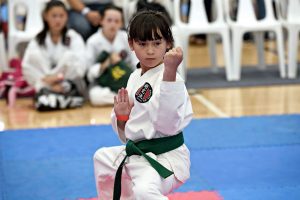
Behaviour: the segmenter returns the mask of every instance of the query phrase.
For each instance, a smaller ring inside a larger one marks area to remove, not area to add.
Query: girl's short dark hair
[[[139,41],[156,40],[164,38],[167,42],[167,43],[172,45],[173,47],[174,40],[168,21],[164,14],[160,12],[155,11],[145,10],[146,11],[141,11],[136,13],[131,19],[128,26],[127,30],[128,34],[128,39],[131,40]]]
[[[108,10],[113,10],[118,11],[121,15],[122,19],[121,19],[123,24],[124,24],[123,13],[123,12],[122,8],[119,7],[112,4],[107,4],[103,9],[99,11],[99,12],[102,17],[103,18]],[[121,28],[124,29],[124,27]]]
[[[101,11],[100,9],[100,15],[103,17],[104,16],[106,11],[109,10],[114,10],[120,12],[123,16],[123,10],[119,7],[116,6],[112,4],[110,4],[106,5]]]

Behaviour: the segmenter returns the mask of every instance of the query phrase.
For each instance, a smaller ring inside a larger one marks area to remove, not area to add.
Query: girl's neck
[[[109,42],[113,43],[114,39],[115,39],[115,35],[113,35],[105,33],[106,32],[102,30],[102,33]]]
[[[59,32],[50,31],[51,40],[55,43],[58,43],[61,37],[61,33]]]
[[[141,71],[141,75],[145,74],[146,72],[150,70],[155,68],[163,63],[163,61],[161,61],[161,62],[156,65],[157,66],[152,67],[148,67],[144,66],[141,62],[140,65],[142,70]]]

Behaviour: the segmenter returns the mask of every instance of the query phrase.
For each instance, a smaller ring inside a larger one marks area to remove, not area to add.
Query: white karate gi
[[[127,54],[127,55],[124,61],[130,66],[134,69],[138,61],[135,55],[131,50],[129,46],[126,32],[122,30],[118,31],[112,43],[103,35],[101,27],[97,32],[90,37],[87,42],[87,50],[88,72],[87,76],[90,83],[94,83],[95,79],[100,76],[101,64],[96,62],[98,57],[101,52],[105,51],[109,53],[119,53],[124,50]],[[103,87],[99,85],[94,85],[89,89],[89,94],[90,102],[94,105],[98,105],[113,104],[113,98],[116,94],[107,87]]]
[[[176,82],[168,82],[162,81],[164,68],[163,64],[151,69],[141,76],[141,69],[136,69],[131,75],[128,82],[127,88],[129,95],[130,101],[135,103],[131,111],[129,118],[126,124],[124,132],[118,132],[116,116],[112,110],[112,124],[113,128],[118,134],[121,141],[125,143],[127,138],[133,141],[165,137],[175,135],[184,129],[192,119],[193,112],[189,96],[182,78],[177,73],[177,78]],[[129,157],[123,169],[122,180],[122,194],[121,199],[150,200],[156,200],[169,199],[165,196],[186,181],[190,175],[190,157],[188,148],[184,145],[174,150],[158,155],[151,153],[146,153],[150,156],[155,159],[164,166],[175,173],[164,180],[151,166],[144,157],[137,155],[133,155]],[[94,162],[96,183],[99,199],[112,200],[114,178],[117,169],[125,154],[125,146],[118,146],[116,147],[101,148],[94,154]],[[144,103],[140,103],[135,96],[139,90],[146,82],[150,84],[152,89],[152,95],[148,101]]]
[[[52,41],[51,37],[48,32],[45,41],[45,46],[40,46],[35,38],[31,40],[29,44],[26,49],[22,63],[23,72],[24,76],[28,83],[34,87],[38,91],[42,88],[50,88],[41,80],[47,75],[51,75],[59,73],[63,73],[66,80],[74,80],[78,78],[83,78],[86,69],[85,45],[82,38],[78,33],[73,30],[68,30],[67,35],[70,39],[70,45],[66,46],[60,41],[56,44]]]

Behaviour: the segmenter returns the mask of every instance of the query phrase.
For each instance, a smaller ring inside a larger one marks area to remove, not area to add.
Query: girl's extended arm
[[[158,101],[158,106],[157,110],[161,111],[155,114],[154,123],[155,130],[156,130],[166,135],[172,135],[176,134],[181,130],[189,123],[192,118],[192,109],[190,99],[183,80],[178,76],[176,80],[176,72],[179,65],[182,60],[182,56],[183,54],[181,48],[177,47],[172,49],[164,55],[164,62],[165,68],[163,74],[163,81],[160,88],[160,93]]]

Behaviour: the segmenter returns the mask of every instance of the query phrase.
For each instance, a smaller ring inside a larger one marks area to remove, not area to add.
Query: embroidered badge
[[[148,102],[152,95],[153,91],[152,87],[151,86],[147,81],[143,86],[139,88],[135,94],[135,97],[137,101],[141,103],[145,103]]]
[[[121,78],[126,74],[126,71],[122,69],[119,65],[117,65],[113,67],[112,70],[112,76],[115,82],[116,81],[117,81]]]

